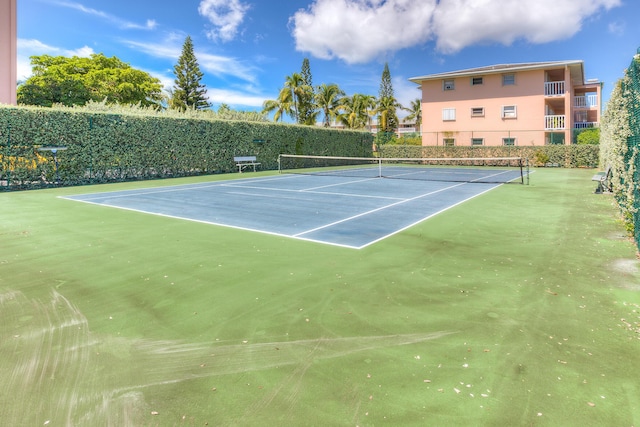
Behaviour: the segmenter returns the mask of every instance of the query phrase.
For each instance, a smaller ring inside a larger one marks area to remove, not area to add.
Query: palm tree
[[[369,114],[372,96],[360,94],[354,94],[353,96],[344,98],[341,107],[343,111],[338,117],[339,121],[349,128],[356,129],[362,129],[366,127],[369,120]]]
[[[398,126],[398,121],[396,111],[399,108],[403,108],[393,96],[389,96],[378,99],[378,110],[377,112],[379,119],[378,128],[379,132],[395,132]]]
[[[291,75],[286,77],[285,81],[285,85],[284,89],[288,90],[291,94],[291,98],[293,102],[294,118],[297,124],[300,121],[298,107],[300,101],[305,95],[307,93],[311,91],[311,88],[307,85],[305,83],[303,76],[299,73],[294,73]]]
[[[404,108],[404,110],[410,113],[405,119],[406,120],[415,122],[415,127],[419,133],[421,129],[422,116],[421,105],[421,99],[418,98],[410,102],[412,103],[410,108]]]
[[[371,132],[372,126],[372,119],[377,113],[377,100],[375,96],[371,95],[362,95],[362,102],[367,118],[367,130]]]
[[[324,114],[323,124],[325,127],[329,127],[332,119],[336,118],[339,113],[341,99],[345,94],[339,87],[337,84],[324,84],[317,87],[317,92],[315,98],[316,105]]]
[[[295,113],[293,108],[293,104],[292,100],[291,91],[286,88],[281,89],[277,100],[268,100],[263,103],[263,108],[262,113],[268,114],[275,111],[273,118],[275,122],[282,121],[285,114],[291,117],[295,117]]]

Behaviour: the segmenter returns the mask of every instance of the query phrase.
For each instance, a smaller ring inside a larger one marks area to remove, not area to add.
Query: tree
[[[174,75],[176,76],[174,88],[169,103],[170,107],[181,110],[210,108],[210,104],[207,99],[205,85],[201,84],[201,80],[204,75],[200,70],[194,51],[193,44],[190,36],[187,36],[183,45],[182,51],[177,63],[174,67]]]
[[[398,126],[398,121],[396,109],[400,106],[399,105],[395,98],[388,63],[386,63],[382,74],[379,92],[378,103],[378,124],[380,132],[395,132]]]
[[[303,82],[303,90],[299,97],[299,116],[298,121],[300,124],[311,125],[315,125],[318,114],[317,107],[314,102],[315,94],[314,88],[312,82],[312,77],[309,60],[305,58],[302,64],[301,74]]]
[[[590,128],[592,129],[587,129],[580,132],[577,136],[577,144],[582,145],[598,145],[600,141],[600,128]]]
[[[323,113],[324,117],[323,124],[325,127],[329,127],[332,119],[334,119],[338,116],[341,104],[340,101],[346,94],[341,90],[337,84],[323,84],[318,86],[315,95],[315,101],[316,105]]]
[[[128,104],[139,104],[143,106],[159,105],[162,98],[162,87],[159,79],[153,77],[147,73],[133,68],[128,64],[115,57],[108,58],[102,54],[93,54],[89,57],[69,57],[44,55],[31,57],[32,75],[18,89],[18,103],[30,105],[50,106],[54,104],[73,105],[84,105],[90,101],[113,103]]]
[[[287,76],[285,80],[285,85],[283,90],[287,90],[291,92],[291,98],[293,105],[294,119],[297,123],[301,123],[300,108],[301,100],[304,99],[306,93],[308,93],[309,89],[306,85],[303,78],[301,74],[297,73],[293,73],[291,76]]]
[[[275,111],[273,119],[275,122],[282,121],[285,115],[295,118],[295,114],[293,106],[294,104],[291,91],[286,86],[280,90],[278,98],[275,100],[266,100],[263,104],[263,108],[262,113],[269,114]]]
[[[338,118],[338,120],[348,128],[355,129],[364,129],[369,122],[369,113],[372,102],[375,98],[369,95],[359,94],[355,94],[352,96],[343,98],[340,107],[342,111]]]
[[[417,98],[419,99],[412,100],[410,108],[405,108],[405,111],[409,112],[409,115],[407,115],[406,120],[413,121],[415,122],[415,127],[419,132],[421,128],[422,117],[421,104],[421,99]]]

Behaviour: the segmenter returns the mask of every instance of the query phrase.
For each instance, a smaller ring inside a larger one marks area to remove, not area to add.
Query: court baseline
[[[433,182],[372,178],[347,179],[340,177],[293,175],[279,175],[275,177],[252,178],[166,187],[88,194],[64,197],[65,199],[162,216],[276,235],[356,249],[364,248],[499,186],[501,184]]]

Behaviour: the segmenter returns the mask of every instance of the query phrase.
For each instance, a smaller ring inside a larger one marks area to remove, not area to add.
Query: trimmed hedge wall
[[[520,157],[527,158],[532,166],[550,166],[571,168],[578,167],[597,167],[599,162],[599,145],[557,145],[535,146],[490,146],[468,147],[456,146],[452,147],[434,146],[390,145],[384,145],[379,149],[381,157],[397,157],[434,158],[447,157],[456,158],[477,157],[481,158],[492,157]]]
[[[217,120],[190,117],[180,118],[164,116],[160,113],[144,115],[88,111],[69,108],[0,107],[0,190],[38,188],[54,184],[72,185],[232,172],[237,170],[233,156],[256,155],[263,169],[277,169],[277,158],[280,153],[372,157],[373,136],[365,132],[271,123]],[[63,145],[67,150],[57,152],[57,171],[52,151],[40,151],[39,148]]]

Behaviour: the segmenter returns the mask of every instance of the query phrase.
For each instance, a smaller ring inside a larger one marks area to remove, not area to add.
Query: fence
[[[581,123],[571,130],[571,141],[566,141],[565,126],[565,116],[545,116],[545,129],[535,130],[480,130],[458,131],[422,132],[423,138],[427,146],[531,146],[577,144],[577,136],[582,132],[591,128],[597,127],[595,123]]]
[[[616,83],[603,117],[601,129],[601,147],[600,162],[602,167],[610,167],[612,172],[611,185],[615,198],[630,232],[634,235],[639,250],[640,248],[640,111],[640,48],[622,78]]]
[[[633,198],[630,202],[632,206],[631,213],[634,235],[637,246],[640,250],[640,156],[637,154],[640,148],[640,48],[637,53],[626,72],[628,78],[622,81],[623,92],[629,99],[629,113],[628,117],[629,121],[629,131],[630,135],[627,139],[627,149],[624,155],[624,164],[626,167],[626,181],[629,197]]]
[[[383,145],[379,150],[380,157],[401,158],[469,158],[521,157],[528,159],[531,166],[544,167],[564,167],[568,168],[583,167],[594,167],[598,165],[599,145],[556,145],[534,146],[421,146],[395,144],[393,145]]]

